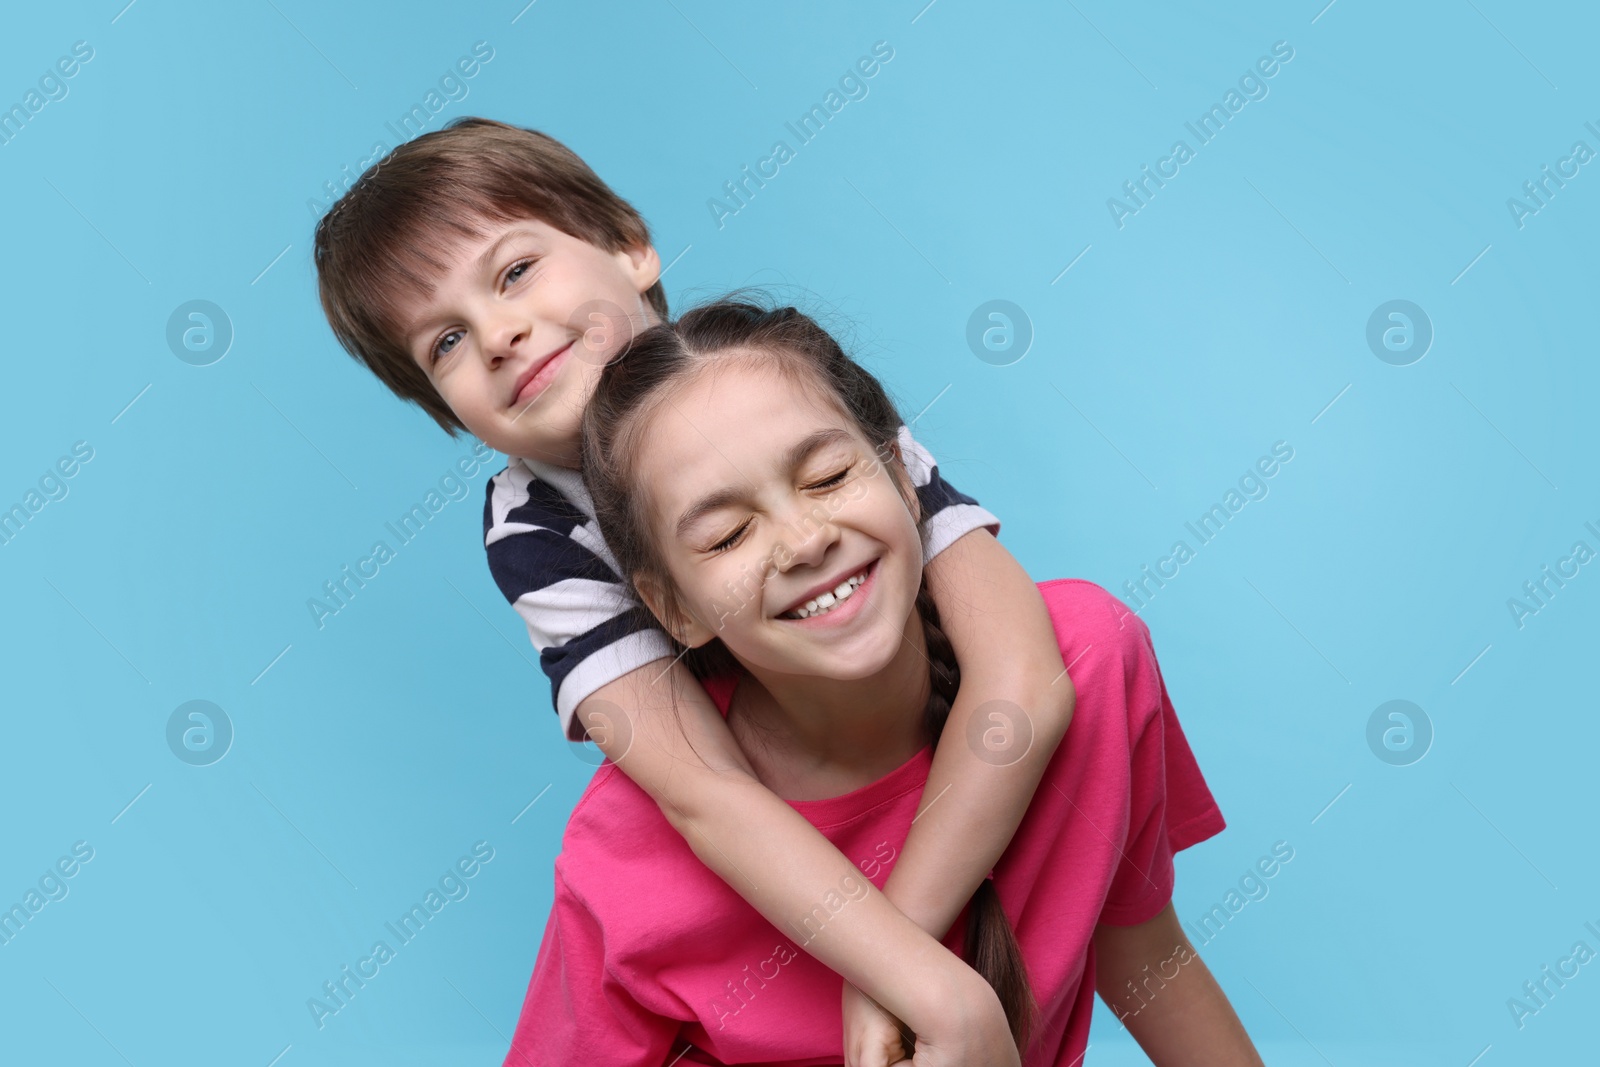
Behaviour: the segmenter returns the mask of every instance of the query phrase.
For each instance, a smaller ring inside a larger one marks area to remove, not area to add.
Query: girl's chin
[[[734,651],[734,656],[749,665],[780,674],[844,682],[853,682],[874,677],[890,666],[902,641],[900,634],[864,634],[844,648],[828,648],[813,646],[798,650],[791,647],[781,651],[769,649],[764,654],[747,658]]]

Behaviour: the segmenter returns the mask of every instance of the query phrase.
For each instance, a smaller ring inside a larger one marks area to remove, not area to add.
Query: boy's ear
[[[642,293],[646,292],[660,279],[661,265],[659,255],[652,244],[628,246],[616,253],[629,273],[637,292]]]
[[[635,576],[634,585],[645,605],[672,637],[687,648],[697,648],[709,642],[715,635],[709,628],[679,612],[669,612],[664,591],[658,581],[652,576],[640,574]]]

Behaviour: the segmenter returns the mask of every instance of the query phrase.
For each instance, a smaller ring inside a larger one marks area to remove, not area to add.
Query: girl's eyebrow
[[[680,516],[675,526],[675,535],[681,539],[695,523],[708,514],[737,502],[744,496],[744,490],[732,485],[722,487],[702,496],[689,505]],[[786,470],[792,471],[802,465],[816,452],[833,444],[853,442],[852,435],[839,427],[830,427],[813,432],[795,444],[788,452],[783,461]]]

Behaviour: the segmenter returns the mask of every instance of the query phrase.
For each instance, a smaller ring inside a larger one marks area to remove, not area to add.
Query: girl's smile
[[[832,584],[825,582],[814,593],[804,597],[789,609],[779,614],[779,619],[817,627],[844,625],[860,614],[871,595],[877,560],[873,560],[841,582]]]

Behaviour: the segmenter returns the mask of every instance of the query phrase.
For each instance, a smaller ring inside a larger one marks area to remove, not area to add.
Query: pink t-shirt
[[[644,791],[608,762],[599,769],[572,813],[555,866],[555,899],[506,1064],[513,1067],[763,1063],[774,1067],[841,1063],[840,978],[800,947],[808,936],[826,936],[826,909],[810,928],[774,928],[700,861]],[[1146,624],[1101,586],[1073,578],[1040,583],[1076,692],[1075,716],[1009,848],[994,867],[995,886],[1020,942],[1043,1023],[1025,1065],[1075,1065],[1086,1048],[1094,995],[1092,936],[1096,923],[1135,925],[1154,917],[1172,897],[1174,853],[1221,831],[1225,824],[1182,732],[1163,682]],[[827,800],[790,802],[881,889],[909,832],[933,758],[926,746],[902,766],[859,790]],[[725,714],[733,680],[715,678],[705,686]],[[960,955],[965,915],[943,942]],[[849,907],[845,886],[831,906]]]

